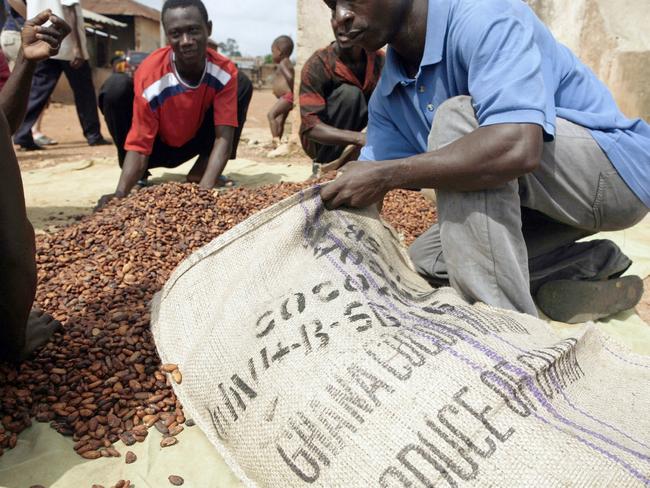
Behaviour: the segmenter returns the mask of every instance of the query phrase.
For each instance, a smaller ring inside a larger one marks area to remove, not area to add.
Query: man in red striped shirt
[[[208,41],[212,28],[205,6],[200,0],[167,0],[163,6],[162,19],[169,46],[157,50],[147,57],[135,72],[134,81],[122,74],[113,75],[103,87],[100,102],[110,131],[117,146],[122,173],[115,193],[101,197],[98,208],[114,197],[123,198],[146,175],[149,168],[160,167],[175,167],[196,156],[197,160],[187,178],[189,182],[199,183],[202,188],[212,188],[222,183],[220,177],[231,154],[233,139],[238,123],[238,72],[236,66],[227,58],[208,48]],[[132,100],[132,115],[125,109]]]

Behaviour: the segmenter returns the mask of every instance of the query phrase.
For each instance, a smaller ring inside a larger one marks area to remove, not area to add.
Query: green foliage
[[[218,43],[219,51],[221,53],[228,57],[240,57],[241,55],[238,44],[236,40],[231,38],[228,38],[225,43],[223,42]]]

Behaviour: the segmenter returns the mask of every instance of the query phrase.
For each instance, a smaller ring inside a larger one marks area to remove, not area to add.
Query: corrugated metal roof
[[[106,25],[124,28],[128,25],[105,16],[92,11],[86,9],[82,9],[84,19],[93,22],[101,24]]]
[[[103,15],[114,15],[139,16],[160,22],[160,11],[142,4],[134,0],[81,0],[82,7]]]

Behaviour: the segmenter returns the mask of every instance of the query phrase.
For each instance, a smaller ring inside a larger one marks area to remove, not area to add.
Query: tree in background
[[[241,55],[238,44],[236,40],[229,37],[224,44],[223,42],[218,43],[219,51],[223,54],[228,57],[240,57]]]
[[[267,64],[274,64],[273,61],[273,55],[271,54],[266,54],[268,55],[264,56],[264,63]]]

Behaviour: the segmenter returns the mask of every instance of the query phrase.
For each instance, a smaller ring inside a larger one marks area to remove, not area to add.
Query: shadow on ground
[[[44,231],[52,227],[60,227],[78,221],[84,216],[92,213],[93,207],[27,207],[27,215],[35,230],[40,231]]]
[[[255,174],[246,174],[226,171],[225,175],[235,181],[236,186],[249,187],[254,187],[275,184],[282,182],[287,175],[280,173],[272,173],[268,172]],[[162,176],[150,178],[149,182],[153,184],[159,184],[172,181],[184,183],[186,180],[186,175],[178,173],[164,173]]]

